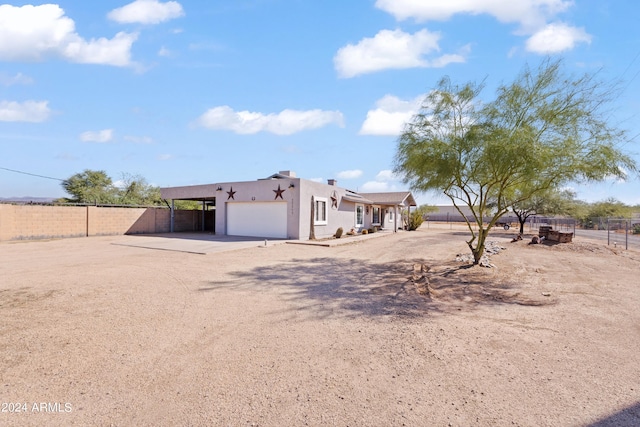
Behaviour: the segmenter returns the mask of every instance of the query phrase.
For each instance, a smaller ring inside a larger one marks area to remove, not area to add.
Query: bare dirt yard
[[[208,426],[640,426],[640,253],[578,238],[567,245],[527,245],[530,236],[519,242],[509,242],[516,233],[497,230],[490,239],[506,249],[490,259],[496,268],[471,267],[455,260],[457,254],[468,252],[465,230],[431,227],[334,247],[277,244],[202,255],[121,245],[129,236],[0,243],[0,425]]]

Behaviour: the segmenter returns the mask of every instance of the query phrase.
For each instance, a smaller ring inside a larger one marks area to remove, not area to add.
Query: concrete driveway
[[[173,251],[200,254],[207,254],[259,246],[279,244],[285,243],[286,240],[273,239],[273,240],[257,237],[228,236],[222,235],[215,235],[208,233],[178,232],[180,233],[170,233],[147,235],[128,235],[120,236],[112,244],[117,245],[143,248],[148,249]]]
[[[185,232],[168,233],[148,235],[127,235],[119,236],[112,244],[117,245],[159,250],[173,251],[200,254],[207,254],[253,247],[261,247],[287,243],[330,247],[348,244],[370,239],[392,235],[391,231],[381,231],[372,234],[352,236],[339,239],[322,239],[315,241],[301,240],[272,239],[261,237],[253,237],[214,235],[209,233]]]

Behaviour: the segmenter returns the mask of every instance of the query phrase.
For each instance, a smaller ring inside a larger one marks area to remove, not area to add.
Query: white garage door
[[[264,237],[277,238],[287,238],[287,202],[228,202],[226,211],[227,231],[227,235]]]

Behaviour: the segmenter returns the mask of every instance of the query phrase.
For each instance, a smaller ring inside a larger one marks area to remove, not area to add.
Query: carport
[[[207,198],[193,198],[171,199],[170,209],[171,213],[170,218],[170,231],[174,233],[175,229],[176,217],[175,200],[194,201],[201,203],[202,208],[201,211],[201,224],[200,231],[207,231],[215,233],[216,197],[209,197]]]
[[[214,185],[197,185],[199,186],[161,188],[161,196],[167,203],[170,209],[170,232],[181,231],[206,231],[215,233],[216,202],[216,190]],[[199,230],[190,229],[180,222],[181,218],[177,217],[177,212],[175,204],[176,201],[193,201],[201,203],[201,210]]]

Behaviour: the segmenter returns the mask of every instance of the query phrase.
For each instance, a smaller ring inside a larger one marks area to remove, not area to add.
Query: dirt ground
[[[277,244],[205,255],[122,246],[122,236],[0,243],[0,425],[235,426],[640,426],[640,253],[583,240],[552,246],[510,242],[515,232],[496,231],[490,238],[506,249],[490,258],[495,268],[470,267],[454,259],[467,251],[465,230],[431,227],[334,247]]]

